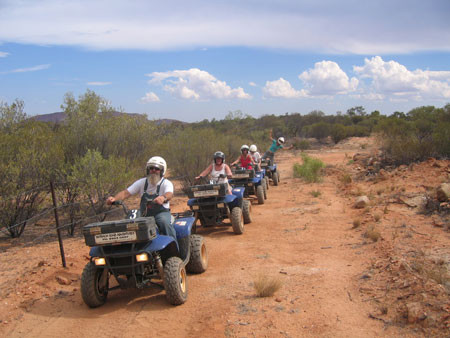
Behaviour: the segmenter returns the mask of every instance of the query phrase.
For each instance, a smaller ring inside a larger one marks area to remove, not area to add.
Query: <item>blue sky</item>
[[[368,111],[379,110],[385,114],[425,105],[444,106],[450,99],[450,0],[382,0],[370,2],[349,0],[333,1],[256,0],[226,1],[144,1],[92,0],[88,1],[32,0],[0,0],[0,101],[10,103],[16,98],[24,100],[27,114],[34,115],[59,111],[65,93],[71,92],[77,97],[89,88],[126,112],[148,114],[149,118],[171,118],[189,121],[224,117],[228,112],[238,110],[256,117],[264,114],[305,113],[316,110],[332,113],[361,105]]]

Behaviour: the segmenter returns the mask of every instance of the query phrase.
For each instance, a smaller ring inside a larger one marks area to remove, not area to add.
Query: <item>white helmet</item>
[[[279,137],[277,141],[278,141],[279,144],[284,144],[285,140],[284,137]]]
[[[160,172],[161,177],[164,176],[166,169],[167,171],[167,166],[166,162],[162,157],[158,156],[154,156],[149,159],[146,165],[147,172],[147,176],[149,172],[149,167],[156,167],[160,168],[161,171]]]
[[[247,150],[248,151],[249,150],[249,146],[244,144],[245,145],[242,145],[240,149],[242,153],[243,150]]]
[[[255,145],[251,145],[249,149],[251,153],[252,152],[256,152],[257,150],[257,146]]]

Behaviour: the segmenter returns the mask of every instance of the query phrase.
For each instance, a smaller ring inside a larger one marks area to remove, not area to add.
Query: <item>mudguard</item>
[[[236,187],[232,189],[232,195],[227,195],[225,199],[227,199],[228,196],[235,196],[240,199],[243,199],[244,195],[245,188],[243,187]],[[229,203],[228,201],[225,202]],[[232,201],[231,199],[230,203]]]
[[[175,241],[171,236],[159,235],[154,239],[143,247],[142,250],[143,251],[149,252],[160,251],[164,249],[170,244],[174,241],[178,250],[178,245]]]
[[[194,217],[184,217],[182,218],[177,218],[173,224],[177,235],[177,238],[183,238],[188,236],[191,234],[191,230],[195,219]]]

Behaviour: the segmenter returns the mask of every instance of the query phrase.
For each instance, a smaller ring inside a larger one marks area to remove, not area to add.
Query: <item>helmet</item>
[[[147,173],[148,176],[149,172],[149,167],[156,167],[160,168],[160,175],[163,176],[164,176],[166,169],[167,171],[167,166],[166,162],[163,158],[158,156],[154,156],[149,159],[146,165]]]
[[[245,150],[249,151],[249,146],[247,145],[242,145],[240,149],[242,153],[243,150]]]
[[[284,137],[279,137],[277,141],[279,144],[284,144],[285,141]]]
[[[217,158],[221,158],[223,163],[224,161],[225,163],[225,155],[224,153],[220,151],[216,151],[214,154],[214,163]]]
[[[257,150],[257,146],[255,145],[251,145],[249,149],[251,153],[252,152],[256,152]]]

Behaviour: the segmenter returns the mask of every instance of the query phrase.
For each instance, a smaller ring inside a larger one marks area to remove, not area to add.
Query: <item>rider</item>
[[[137,194],[141,195],[141,212],[144,217],[153,216],[159,229],[161,234],[173,237],[177,241],[175,229],[171,223],[171,219],[170,206],[169,202],[172,198],[174,189],[172,182],[164,177],[167,167],[166,161],[162,157],[154,156],[149,159],[146,165],[146,172],[147,176],[136,181],[126,189],[121,191],[114,196],[107,197],[107,204],[111,205],[114,201],[126,199],[133,195]]]
[[[272,130],[270,132],[270,138],[272,142],[272,143],[268,151],[264,152],[263,159],[269,159],[271,164],[273,165],[275,152],[281,149],[289,150],[294,146],[292,145],[288,147],[284,147],[285,140],[284,137],[279,137],[277,140],[273,139]]]
[[[197,180],[202,178],[210,174],[212,179],[216,183],[226,183],[228,186],[227,193],[231,195],[231,188],[228,182],[228,178],[232,178],[232,173],[230,168],[225,162],[225,154],[220,151],[216,151],[213,156],[214,162],[207,167],[200,175],[196,177]]]
[[[242,145],[240,149],[241,151],[241,155],[231,164],[232,166],[240,162],[240,166],[243,168],[248,169],[252,169],[255,165],[254,161],[252,157],[249,153],[249,149],[248,145]]]
[[[257,146],[253,144],[253,145],[250,146],[249,150],[255,164],[255,168],[257,171],[261,171],[261,165],[260,167],[261,161],[261,156],[259,152],[257,150]]]

